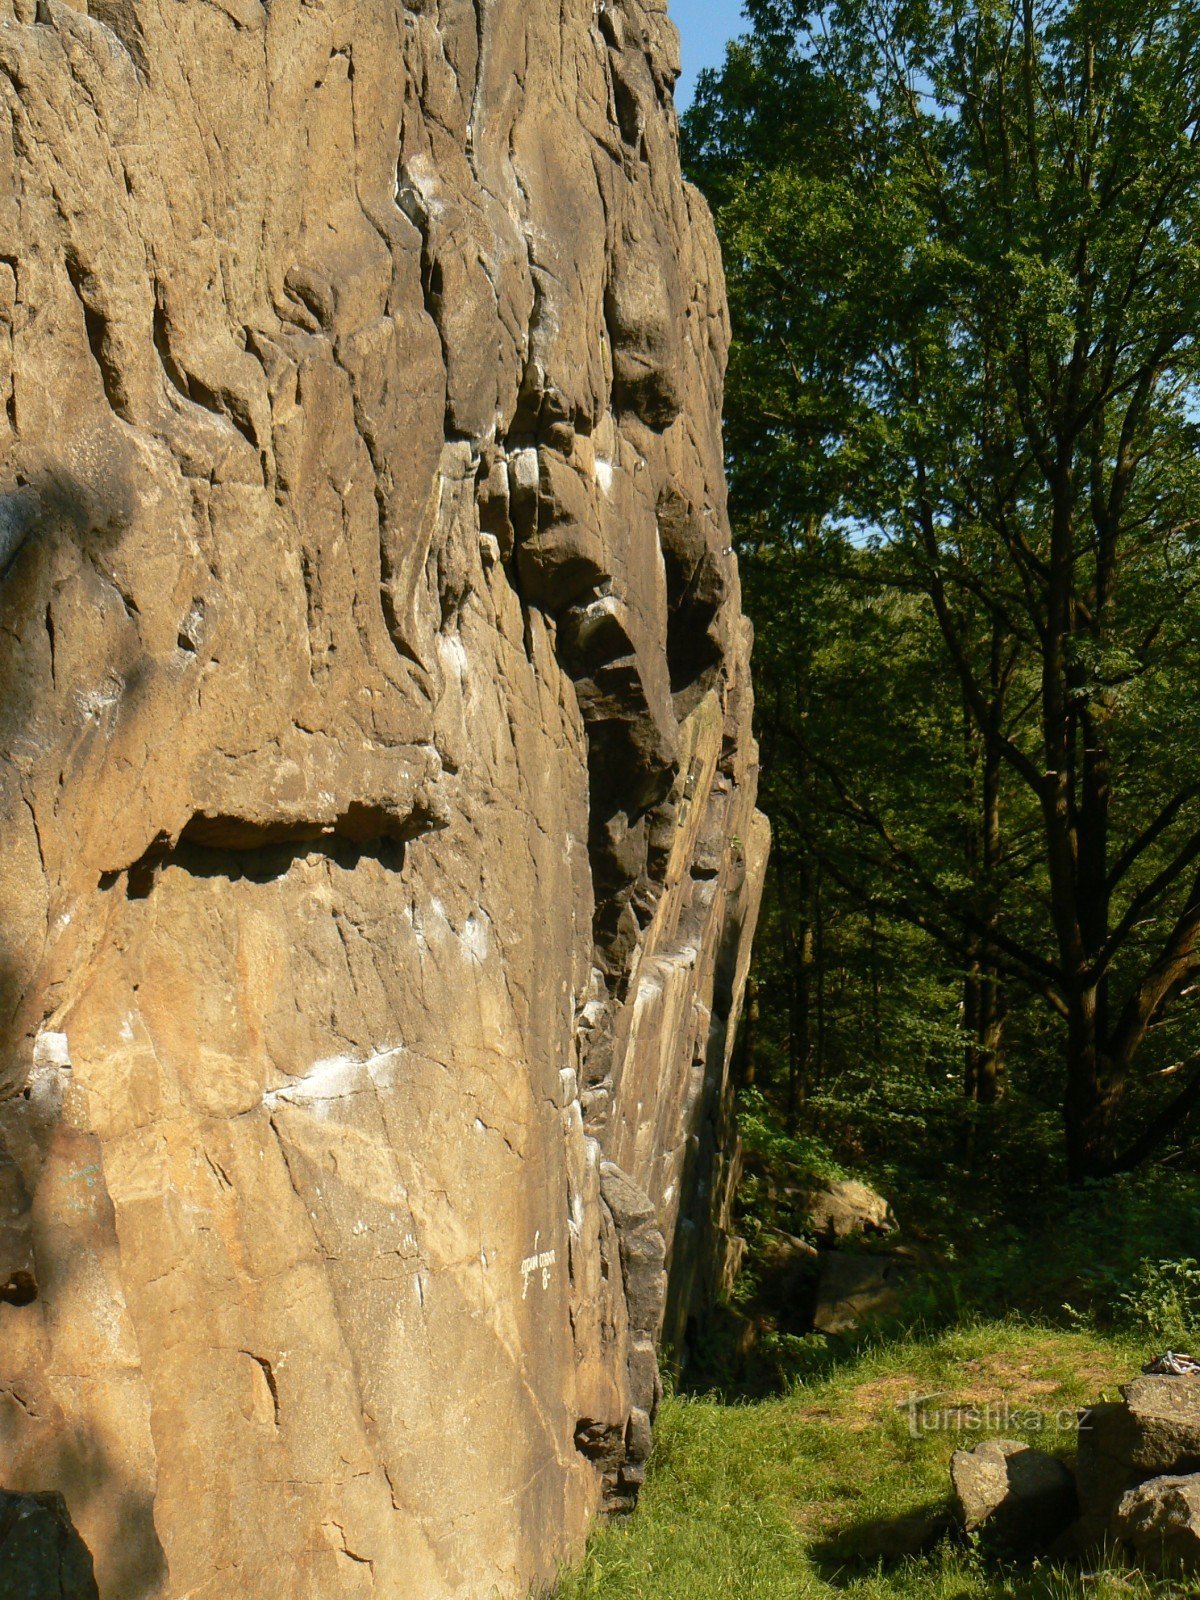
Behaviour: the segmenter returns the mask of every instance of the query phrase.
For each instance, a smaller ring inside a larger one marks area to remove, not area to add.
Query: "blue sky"
[[[741,0],[669,0],[669,12],[681,33],[682,74],[675,91],[676,105],[682,112],[691,102],[698,73],[703,67],[719,65],[722,60],[726,41],[747,29],[741,14]]]

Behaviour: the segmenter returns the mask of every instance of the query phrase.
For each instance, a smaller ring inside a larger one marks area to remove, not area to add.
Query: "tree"
[[[994,1085],[1004,987],[1035,995],[1062,1023],[1063,1113],[1070,1168],[1077,1179],[1146,1158],[1200,1102],[1200,1053],[1191,986],[1200,969],[1200,742],[1196,737],[1200,554],[1200,6],[1154,0],[854,0],[811,11],[783,0],[750,0],[753,31],[704,82],[684,128],[688,166],[713,201],[727,261],[737,341],[730,385],[731,476],[742,548],[787,552],[814,538],[848,570],[882,585],[935,640],[939,704],[954,699],[960,757],[948,761],[946,725],[916,729],[902,760],[923,772],[919,815],[896,805],[904,790],[878,759],[866,767],[808,712],[795,727],[829,828],[820,848],[831,869],[869,886],[873,905],[912,922],[959,959],[975,1007],[975,1092],[986,1098]],[[1153,1085],[1183,1082],[1160,1103]]]

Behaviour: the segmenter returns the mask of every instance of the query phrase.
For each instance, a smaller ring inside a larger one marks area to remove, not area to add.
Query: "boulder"
[[[1070,1471],[1059,1459],[1016,1440],[986,1440],[971,1450],[956,1450],[951,1459],[950,1471],[959,1520],[968,1533],[986,1526],[1020,1549],[1049,1545],[1069,1527],[1078,1512],[1075,1485]]]
[[[757,1303],[774,1316],[782,1332],[802,1332],[811,1328],[814,1302],[821,1255],[815,1246],[791,1234],[781,1233],[768,1237],[759,1247],[756,1260],[758,1284]]]
[[[1184,1476],[1200,1470],[1200,1375],[1142,1376],[1122,1387],[1122,1401],[1099,1404],[1081,1414],[1077,1460],[1077,1483],[1082,1512],[1077,1541],[1082,1549],[1097,1547],[1113,1534],[1115,1515],[1125,1493],[1150,1479]]]
[[[1200,1469],[1200,1373],[1181,1376],[1142,1376],[1122,1387],[1122,1392],[1132,1428],[1130,1461],[1144,1476],[1174,1474]]]
[[[1155,1572],[1200,1570],[1200,1473],[1180,1476],[1161,1476],[1150,1479],[1124,1494],[1118,1505],[1113,1522],[1113,1534],[1134,1556],[1140,1566]]]
[[[0,1490],[0,1600],[98,1600],[91,1556],[72,1522],[62,1495],[56,1492],[38,1493],[17,1493]]]
[[[883,1234],[895,1228],[895,1220],[888,1201],[868,1186],[856,1180],[838,1180],[831,1183],[809,1197],[806,1204],[809,1224],[818,1240],[829,1245],[866,1233]]]
[[[815,1330],[828,1334],[840,1334],[854,1330],[866,1317],[891,1315],[900,1309],[900,1291],[912,1274],[908,1262],[893,1255],[857,1254],[828,1251],[822,1253],[813,1322]]]
[[[1137,1470],[1131,1464],[1135,1435],[1132,1419],[1123,1401],[1099,1403],[1081,1413],[1077,1438],[1076,1480],[1081,1512],[1076,1541],[1082,1550],[1103,1545],[1114,1510],[1125,1491],[1139,1482]]]

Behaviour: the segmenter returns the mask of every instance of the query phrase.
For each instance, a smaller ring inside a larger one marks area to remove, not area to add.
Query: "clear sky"
[[[691,102],[698,73],[704,67],[720,65],[727,40],[747,30],[741,14],[741,0],[669,0],[669,12],[681,33],[682,76],[676,86],[675,97],[678,110],[683,111]]]

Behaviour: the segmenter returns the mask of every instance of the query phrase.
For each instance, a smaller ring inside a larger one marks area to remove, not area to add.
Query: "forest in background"
[[[753,620],[764,804],[776,831],[769,890],[740,1053],[753,1144],[758,1120],[831,1160],[915,1182],[923,1172],[973,1205],[997,1186],[1016,1214],[1032,1192],[1193,1167],[1200,1077],[1200,8],[1150,0],[853,1],[813,11],[787,0],[749,0],[750,31],[702,83],[681,125],[686,170],[710,200],[724,252],[734,333],[726,409],[732,513],[748,611]]]

